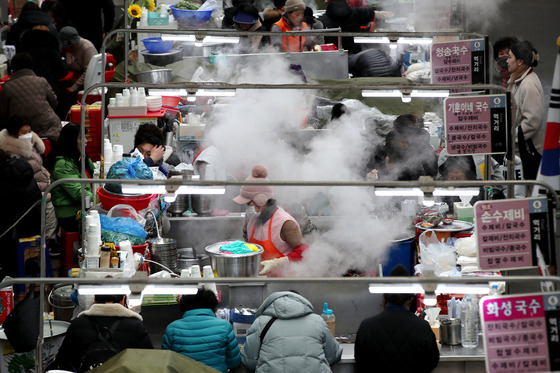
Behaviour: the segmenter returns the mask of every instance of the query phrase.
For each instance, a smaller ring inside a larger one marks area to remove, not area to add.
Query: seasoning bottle
[[[99,267],[102,268],[110,268],[111,248],[108,246],[102,246],[100,250],[100,263]]]
[[[330,330],[333,336],[335,336],[335,316],[332,310],[328,308],[328,303],[324,303],[324,307],[322,315],[321,315],[323,319],[326,323]]]

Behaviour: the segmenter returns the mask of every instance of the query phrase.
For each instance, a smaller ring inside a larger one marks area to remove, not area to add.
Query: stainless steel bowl
[[[135,78],[136,82],[140,83],[161,84],[165,84],[171,82],[172,69],[158,69],[156,70],[152,70],[140,72],[135,74]]]
[[[228,242],[219,242],[208,246],[204,249],[210,258],[212,267],[218,274],[219,277],[257,277],[260,269],[261,256],[264,250],[260,245],[255,245],[260,249],[256,252],[244,254],[221,254],[219,248]]]

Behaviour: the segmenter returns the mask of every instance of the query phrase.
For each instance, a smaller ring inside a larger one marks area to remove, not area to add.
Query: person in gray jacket
[[[330,366],[340,361],[342,354],[342,347],[334,338],[321,316],[314,313],[311,303],[305,297],[290,291],[272,293],[257,310],[256,319],[250,328],[241,354],[241,358],[244,365],[248,370],[260,373],[289,372],[312,373],[331,372]]]

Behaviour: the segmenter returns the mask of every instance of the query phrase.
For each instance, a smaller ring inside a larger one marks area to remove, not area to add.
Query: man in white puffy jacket
[[[314,313],[311,303],[305,298],[293,292],[284,291],[271,294],[257,310],[256,319],[250,328],[241,354],[242,362],[249,371],[264,372],[289,372],[312,373],[331,372],[330,366],[340,361],[342,354],[342,347],[334,338],[322,317]],[[269,325],[263,339],[263,330]]]

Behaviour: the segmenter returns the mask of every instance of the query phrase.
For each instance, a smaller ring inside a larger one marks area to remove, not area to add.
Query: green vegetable
[[[200,8],[200,4],[197,4],[189,1],[183,0],[175,5],[175,8],[185,10],[197,10]]]

